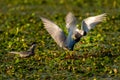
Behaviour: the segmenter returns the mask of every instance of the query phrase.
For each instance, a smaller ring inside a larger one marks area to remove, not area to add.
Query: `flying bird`
[[[28,57],[34,55],[34,51],[36,46],[36,43],[33,43],[31,47],[26,51],[22,51],[20,52],[12,51],[8,53],[19,54],[21,58],[22,56],[23,58]]]
[[[65,19],[66,25],[66,27],[68,31],[68,36],[66,36],[61,28],[53,22],[45,18],[41,17],[41,19],[45,27],[45,28],[55,41],[58,45],[64,49],[73,50],[75,44],[80,41],[80,39],[84,36],[99,23],[103,21],[105,19],[106,15],[106,13],[101,14],[96,16],[89,17],[83,20],[81,24],[81,29],[79,29],[76,27],[77,21],[74,15],[72,14],[74,13],[69,12],[66,17]]]

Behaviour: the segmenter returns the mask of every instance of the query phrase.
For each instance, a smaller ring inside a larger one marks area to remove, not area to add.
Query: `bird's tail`
[[[11,52],[8,53],[16,54],[20,54],[20,52],[11,51]]]

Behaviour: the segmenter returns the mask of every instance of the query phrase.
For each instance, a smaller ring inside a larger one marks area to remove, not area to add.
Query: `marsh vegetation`
[[[71,0],[23,0],[25,1],[19,0],[0,0],[0,79],[23,79],[54,80],[76,80],[81,79],[85,80],[89,79],[93,80],[110,79],[120,79],[120,0],[89,0],[91,1],[85,0],[75,0],[77,1]],[[40,19],[40,15],[41,16],[45,17],[53,21],[61,27],[66,33],[67,35],[67,32],[65,28],[65,19],[64,19],[66,15],[70,11],[74,13],[78,21],[77,25],[80,29],[81,25],[81,21],[86,18],[90,16],[94,16],[103,13],[107,13],[107,19],[102,23],[98,25],[93,29],[95,30],[90,31],[88,35],[82,38],[80,42],[75,45],[74,51],[67,51],[60,48],[54,41],[45,29]],[[28,49],[32,42],[37,42],[37,47],[35,50],[35,55],[28,58],[21,58],[17,55],[12,55],[7,52],[12,51],[24,51]]]

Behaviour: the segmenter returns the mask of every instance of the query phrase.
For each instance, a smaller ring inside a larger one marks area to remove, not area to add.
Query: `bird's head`
[[[81,37],[83,36],[79,33],[77,32],[75,32],[72,36],[73,40],[76,40],[74,41],[79,42]]]
[[[82,30],[78,30],[78,29],[73,33],[72,37],[74,41],[75,40],[77,42],[79,42],[81,38],[81,37],[85,35],[85,32]]]

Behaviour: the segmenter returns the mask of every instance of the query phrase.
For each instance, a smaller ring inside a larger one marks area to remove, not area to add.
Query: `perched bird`
[[[21,57],[28,57],[34,55],[34,52],[36,45],[34,42],[31,47],[26,51],[21,52],[23,51],[20,52],[12,51],[8,53],[19,54],[20,56]]]
[[[81,26],[81,30],[79,30],[76,26],[77,22],[75,16],[70,12],[69,12],[66,17],[65,19],[66,23],[66,27],[68,30],[68,36],[66,37],[62,29],[54,23],[51,21],[45,18],[41,17],[41,19],[45,27],[45,28],[55,41],[59,46],[65,49],[72,50],[73,50],[75,44],[80,41],[81,37],[86,35],[89,31],[95,27],[95,25],[96,25],[104,20],[106,16],[106,13],[95,16],[89,17],[83,20]]]

